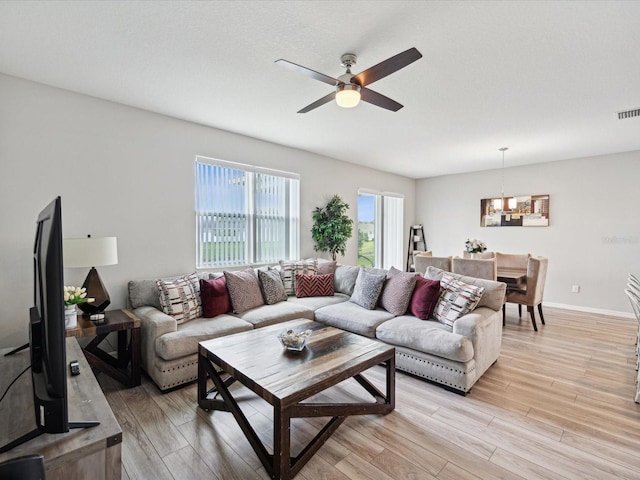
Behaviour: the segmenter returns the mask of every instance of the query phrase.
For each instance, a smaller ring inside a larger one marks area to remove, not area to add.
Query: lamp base
[[[101,280],[95,267],[92,267],[89,272],[82,286],[86,289],[87,297],[94,298],[94,302],[88,303],[82,303],[78,304],[79,309],[83,311],[83,315],[86,316],[102,313],[110,303],[110,297],[104,285]]]

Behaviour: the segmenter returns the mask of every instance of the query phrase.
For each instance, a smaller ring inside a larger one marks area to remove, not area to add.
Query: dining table
[[[525,270],[515,269],[497,268],[497,281],[507,283],[507,290],[521,290],[526,288],[526,282],[527,274]]]

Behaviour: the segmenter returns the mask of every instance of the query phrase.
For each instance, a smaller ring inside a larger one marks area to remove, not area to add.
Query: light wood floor
[[[640,406],[633,402],[635,370],[634,344],[636,324],[634,320],[545,308],[546,323],[534,334],[526,317],[519,324],[516,306],[509,305],[501,356],[465,398],[410,376],[397,373],[397,410],[386,416],[349,417],[295,479],[429,479],[452,480],[483,479],[621,479],[636,480],[640,478]],[[102,375],[97,375],[123,431],[123,479],[264,479],[269,478],[230,413],[205,412],[196,407],[196,385],[163,395],[146,376],[141,387],[126,390]],[[270,406],[265,402],[234,385],[242,399],[241,406],[265,442],[271,446]],[[297,448],[316,433],[323,419],[294,421],[292,444]],[[333,398],[360,396],[362,389],[352,381],[323,394]],[[376,366],[367,377],[382,382],[384,370]]]

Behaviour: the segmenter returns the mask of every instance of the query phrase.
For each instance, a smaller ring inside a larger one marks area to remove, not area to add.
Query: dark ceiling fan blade
[[[274,62],[279,64],[293,71],[295,71],[311,77],[315,79],[333,86],[335,86],[340,82],[336,79],[305,67],[296,64],[283,59],[279,59]]]
[[[360,92],[361,94],[361,100],[385,109],[393,111],[397,111],[404,106],[395,101],[385,96],[367,88],[362,87]]]
[[[421,58],[422,58],[422,54],[414,47],[387,59],[378,64],[363,71],[353,77],[351,81],[363,87],[379,80],[403,68]]]
[[[298,111],[297,113],[306,113],[327,103],[335,99],[336,93],[335,91],[334,91],[309,105]]]

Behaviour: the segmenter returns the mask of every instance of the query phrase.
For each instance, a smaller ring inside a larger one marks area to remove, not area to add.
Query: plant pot
[[[77,312],[76,305],[69,305],[65,307],[65,329],[73,329],[77,327]]]
[[[470,257],[471,259],[475,259],[477,254],[473,252],[471,254],[470,252]]]

